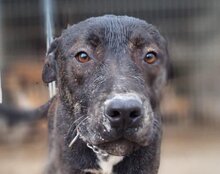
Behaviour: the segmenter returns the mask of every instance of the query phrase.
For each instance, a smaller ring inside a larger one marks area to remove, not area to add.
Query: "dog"
[[[142,20],[133,17],[123,16],[106,15],[99,17],[93,17],[79,23],[71,26],[62,32],[61,36],[55,39],[51,45],[46,58],[42,75],[42,79],[46,84],[56,80],[57,88],[57,95],[50,102],[48,107],[44,107],[48,112],[49,148],[48,164],[46,170],[46,174],[157,174],[160,161],[160,149],[162,132],[161,127],[161,117],[159,106],[161,95],[161,91],[167,82],[170,63],[167,48],[167,44],[164,38],[154,26]]]

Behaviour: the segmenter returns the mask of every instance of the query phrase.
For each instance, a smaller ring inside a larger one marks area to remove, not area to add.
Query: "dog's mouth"
[[[95,145],[87,141],[87,140],[84,136],[83,137],[77,129],[75,137],[72,140],[69,145],[70,148],[78,139],[79,138],[86,143],[88,148],[92,149],[95,154],[105,157],[110,155],[119,156],[125,156],[130,154],[134,151],[138,149],[141,146],[124,138],[122,138],[112,141],[102,143]]]
[[[87,143],[87,146],[91,149],[97,154],[103,156],[113,155],[116,156],[125,156],[130,154],[134,151],[138,149],[139,146],[136,144],[127,140],[123,139],[121,139],[111,142],[104,143],[97,145],[93,145],[89,143]]]
[[[130,154],[134,151],[138,149],[141,146],[137,144],[126,139],[122,138],[112,141],[110,141],[98,144],[95,145],[89,142],[78,132],[77,134],[79,137],[81,139],[86,143],[88,148],[92,149],[93,151],[94,152],[99,155],[104,156],[104,157],[109,155],[120,156],[125,156]]]
[[[139,145],[136,144],[125,139],[118,139],[118,140],[110,142],[103,143],[98,145],[97,147],[108,154],[118,156],[125,156],[131,154],[131,153],[139,148]]]

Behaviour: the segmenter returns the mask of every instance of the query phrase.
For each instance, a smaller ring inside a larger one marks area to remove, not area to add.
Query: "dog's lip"
[[[113,137],[115,138],[111,137],[110,139],[106,138],[108,139],[102,137],[99,141],[93,142],[91,141],[81,134],[80,130],[78,129],[77,131],[79,135],[79,138],[86,143],[87,143],[94,146],[101,146],[107,144],[111,144],[116,143],[120,141],[122,141],[135,144],[139,146],[141,146],[141,144],[137,143],[139,142],[133,141],[127,136],[122,135],[117,137]]]
[[[134,151],[138,149],[140,146],[140,145],[125,138],[120,138],[115,140],[109,141],[105,141],[97,143],[92,143],[85,139],[86,138],[80,135],[80,138],[88,145],[86,146],[93,150],[96,154],[103,156],[113,155],[116,156],[125,156],[130,154]]]
[[[118,138],[110,141],[106,141],[98,144],[96,145],[102,145],[106,144],[115,143],[123,141],[125,142],[125,141],[129,143],[135,143],[123,137],[120,138]]]
[[[125,156],[131,154],[133,151],[137,150],[140,146],[136,143],[135,143],[124,138],[121,138],[114,141],[111,141],[99,144],[98,146],[97,144],[97,147],[111,155],[118,156]]]

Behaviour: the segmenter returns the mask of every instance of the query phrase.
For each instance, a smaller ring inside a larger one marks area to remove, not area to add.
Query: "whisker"
[[[77,133],[75,137],[73,138],[68,147],[71,148],[74,143],[75,143],[79,136],[78,130]]]
[[[69,128],[67,132],[67,137],[71,131],[71,129],[75,126],[73,125],[85,116],[82,116],[77,119],[75,120],[74,121]]]
[[[74,130],[75,131],[85,120],[89,118],[88,116],[86,117],[82,120],[81,120],[79,124],[77,125],[76,126]]]
[[[75,132],[76,130],[76,135],[72,140],[69,145],[69,148],[72,147],[72,146],[76,141],[80,135],[79,136],[78,127],[87,119],[89,119],[88,115],[87,117],[80,121],[81,122],[77,125],[76,126],[74,130],[72,131]]]
[[[74,124],[82,118],[86,116],[82,116],[80,117],[73,122],[72,124]]]

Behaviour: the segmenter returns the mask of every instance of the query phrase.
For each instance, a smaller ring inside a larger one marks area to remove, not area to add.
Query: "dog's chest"
[[[97,156],[98,158],[98,164],[100,168],[100,170],[92,170],[94,169],[90,170],[91,169],[85,170],[89,173],[96,174],[114,174],[113,171],[113,167],[123,160],[124,157],[122,156],[111,156],[111,155],[107,157]]]

